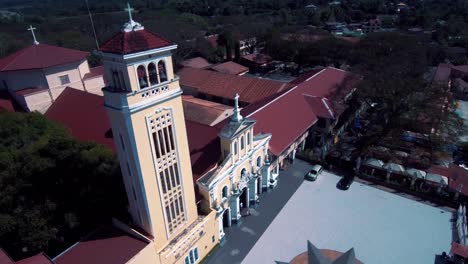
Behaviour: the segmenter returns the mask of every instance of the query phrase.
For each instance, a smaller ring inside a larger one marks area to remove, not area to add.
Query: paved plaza
[[[287,262],[300,253],[306,251],[306,243],[308,239],[319,248],[324,248],[345,251],[354,246],[358,258],[366,264],[391,264],[398,263],[427,264],[434,263],[435,255],[450,250],[452,235],[451,223],[452,213],[439,208],[434,207],[362,184],[356,181],[347,192],[336,189],[336,184],[341,178],[325,171],[317,181],[303,183],[285,205],[241,263],[272,264],[276,261],[282,261]]]

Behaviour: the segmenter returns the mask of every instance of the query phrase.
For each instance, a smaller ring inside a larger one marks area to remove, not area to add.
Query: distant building
[[[379,32],[382,28],[382,22],[381,20],[377,18],[378,19],[372,19],[368,21],[368,22],[363,25],[363,29],[364,33],[366,33]]]
[[[249,68],[250,71],[256,73],[256,72],[263,73],[267,72],[273,69],[274,67],[272,63],[273,63],[273,59],[269,56],[265,54],[257,53],[253,53],[251,54],[245,55],[241,57],[240,63],[245,66]]]
[[[205,59],[201,57],[196,57],[194,58],[188,59],[181,62],[180,65],[184,66],[182,67],[187,67],[199,69],[204,69],[209,68],[213,65],[210,63]]]
[[[70,87],[96,94],[102,94],[101,89],[105,86],[103,76],[103,67],[89,68],[87,60],[88,52],[68,49],[35,42],[34,44],[4,58],[0,59],[0,88],[9,92],[13,99],[27,111],[34,111],[45,112],[55,99],[56,100],[66,87]]]
[[[240,76],[245,74],[249,72],[249,68],[243,66],[237,63],[230,61],[222,63],[210,67],[211,70],[222,73],[229,74],[238,75]]]

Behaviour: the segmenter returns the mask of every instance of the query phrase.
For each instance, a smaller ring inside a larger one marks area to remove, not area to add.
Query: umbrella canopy
[[[369,159],[367,160],[366,160],[365,164],[370,166],[378,168],[382,168],[384,166],[384,162],[380,161],[382,160],[373,159]]]
[[[412,177],[418,178],[421,179],[425,179],[426,173],[425,171],[420,170],[412,168],[411,168],[407,170],[406,169],[406,173]]]
[[[448,185],[448,179],[447,177],[436,174],[431,173],[427,173],[425,179],[428,181],[442,185]]]
[[[390,171],[395,172],[403,172],[405,171],[404,167],[398,164],[394,163],[389,163],[385,164],[384,168]]]

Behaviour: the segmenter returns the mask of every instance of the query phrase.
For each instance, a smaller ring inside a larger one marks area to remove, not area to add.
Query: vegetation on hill
[[[0,112],[0,184],[0,247],[6,250],[13,258],[17,259],[44,251],[53,257],[81,237],[112,217],[126,217],[126,208],[127,202],[118,164],[115,157],[106,147],[92,143],[79,142],[71,138],[63,127],[46,119],[43,115],[36,113],[29,114]]]

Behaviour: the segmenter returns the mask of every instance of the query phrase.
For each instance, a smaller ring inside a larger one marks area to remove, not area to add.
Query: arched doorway
[[[239,208],[242,212],[242,209],[247,208],[248,208],[249,202],[248,197],[248,193],[249,191],[247,187],[246,187],[242,189],[241,197],[240,195],[239,200]]]
[[[231,218],[230,220],[231,216],[230,209],[228,208],[226,208],[223,213],[223,227],[230,227],[231,225]]]

